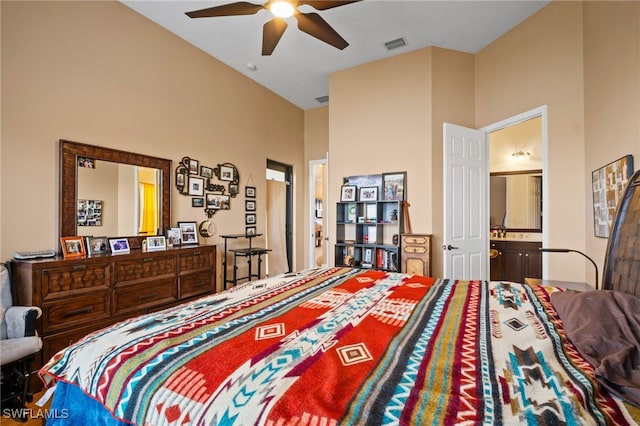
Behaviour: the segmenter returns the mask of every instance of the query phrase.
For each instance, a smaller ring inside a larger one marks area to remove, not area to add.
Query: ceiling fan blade
[[[336,32],[319,14],[313,13],[299,13],[296,15],[298,22],[298,26],[300,30],[341,50],[342,50],[350,44]]]
[[[263,29],[263,34],[262,55],[267,56],[271,55],[282,36],[287,27],[287,24],[284,20],[276,18],[264,24]]]
[[[235,2],[237,3],[232,3],[203,9],[189,12],[185,14],[191,18],[215,17],[224,16],[249,15],[254,14],[263,9],[263,5],[257,5],[253,3],[245,2]]]
[[[306,4],[312,7],[317,10],[324,10],[345,5],[348,4],[357,2],[362,0],[335,1],[327,0],[299,0],[298,5]]]

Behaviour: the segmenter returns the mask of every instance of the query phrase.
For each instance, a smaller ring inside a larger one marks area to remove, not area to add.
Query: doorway
[[[293,259],[293,183],[292,179],[293,169],[290,165],[267,159],[266,178],[266,198],[267,202],[266,227],[266,248],[270,250],[267,256],[265,269],[267,277],[292,271]]]
[[[309,231],[310,238],[309,251],[309,267],[324,266],[328,265],[329,254],[328,245],[328,204],[327,193],[328,195],[327,162],[326,158],[321,160],[311,160],[309,163]]]
[[[464,251],[469,246],[475,246],[478,238],[481,239],[482,250],[486,251],[487,255],[481,254],[479,261],[484,263],[476,268],[480,272],[478,276],[469,277],[472,279],[488,279],[485,273],[489,271],[490,258],[488,254],[489,240],[489,197],[476,204],[470,204],[478,206],[484,205],[481,214],[487,219],[477,224],[481,232],[475,234],[470,238],[460,233],[455,241],[451,239],[455,232],[451,231],[448,221],[453,220],[467,210],[463,208],[455,208],[462,206],[462,201],[472,199],[473,193],[466,193],[457,186],[450,183],[462,182],[462,179],[455,179],[455,175],[448,176],[448,164],[453,163],[446,150],[450,141],[456,141],[456,136],[449,133],[445,124],[444,139],[445,148],[443,201],[444,211],[444,226],[443,245],[445,252],[443,270],[447,278],[463,278],[469,275],[467,265],[479,265],[471,259],[465,262],[461,261],[456,262],[456,250]],[[487,140],[489,134],[516,124],[535,118],[540,117],[542,148],[542,194],[548,194],[547,163],[548,140],[547,133],[547,106],[542,106],[482,128],[478,130],[459,128],[463,131],[470,131],[473,137],[483,136]],[[542,206],[542,246],[546,246],[548,238],[549,203],[544,202]],[[489,143],[484,150],[478,145],[481,152],[476,153],[478,157],[484,157],[486,172],[486,182],[489,178]],[[543,259],[543,279],[547,270],[546,259]],[[488,188],[484,184],[480,188],[487,192]],[[473,229],[464,223],[465,228]],[[460,216],[466,220],[466,216]],[[478,178],[484,180],[482,176]]]

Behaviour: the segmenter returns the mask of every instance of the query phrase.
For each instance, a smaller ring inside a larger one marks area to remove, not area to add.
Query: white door
[[[488,235],[489,231],[488,210],[488,167],[486,135],[484,132],[455,125],[444,122],[443,132],[444,136],[444,234],[443,238],[444,262],[444,274],[446,278],[457,279],[480,279],[485,280],[489,279],[488,268],[489,261],[488,252]]]
[[[309,225],[310,230],[309,267],[323,266],[327,266],[329,262],[328,235],[328,217],[329,212],[328,205],[327,160],[324,159],[320,160],[310,160],[309,165]]]

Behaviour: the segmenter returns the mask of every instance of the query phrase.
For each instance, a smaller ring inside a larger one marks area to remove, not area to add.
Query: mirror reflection
[[[81,157],[78,162],[77,173],[77,234],[82,236],[93,235],[104,235],[108,236],[121,235],[156,235],[161,226],[161,171],[157,169],[99,160],[87,159],[83,162]]]
[[[491,228],[501,227],[509,229],[516,229],[541,231],[542,225],[542,174],[540,170],[526,172],[491,173],[490,178],[490,224]]]

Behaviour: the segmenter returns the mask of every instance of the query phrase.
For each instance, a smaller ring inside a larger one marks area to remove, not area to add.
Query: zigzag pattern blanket
[[[65,409],[74,424],[89,424],[96,421],[81,416],[96,416],[85,400],[74,401],[76,386],[90,398],[101,404],[110,421],[148,425],[232,425],[437,424],[625,425],[632,422],[622,404],[596,384],[592,367],[583,359],[568,340],[548,297],[556,289],[508,283],[472,281],[464,282],[344,268],[324,268],[257,281],[168,310],[132,319],[92,334],[57,354],[39,373],[48,384],[59,382],[52,408]]]

